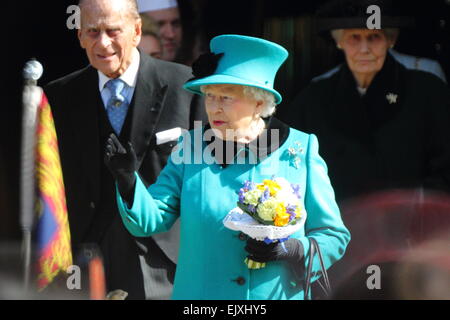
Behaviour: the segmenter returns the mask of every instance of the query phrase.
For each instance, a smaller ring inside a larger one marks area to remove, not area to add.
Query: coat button
[[[246,241],[248,239],[247,235],[241,232],[240,232],[238,236],[239,240],[244,241]]]
[[[238,285],[242,285],[241,286],[245,284],[246,281],[245,278],[241,277],[239,277],[234,280],[232,281],[235,281]]]

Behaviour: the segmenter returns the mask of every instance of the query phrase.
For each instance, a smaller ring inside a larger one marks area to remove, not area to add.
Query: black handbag
[[[311,297],[309,293],[311,287],[312,271],[312,267],[316,252],[319,258],[322,276],[324,283],[322,284],[318,278],[317,282],[323,290],[326,296],[329,297],[331,293],[331,288],[327,272],[324,263],[322,254],[319,245],[316,240],[312,237],[310,237],[309,240],[310,241],[309,260],[305,277],[305,284],[304,288],[305,300],[311,300]]]

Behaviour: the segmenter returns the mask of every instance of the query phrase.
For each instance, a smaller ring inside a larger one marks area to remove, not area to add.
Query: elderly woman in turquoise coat
[[[222,35],[212,39],[210,44],[211,52],[200,57],[193,67],[194,78],[185,83],[185,89],[205,96],[205,106],[209,123],[183,135],[165,167],[154,184],[146,188],[136,171],[136,156],[131,143],[122,143],[112,134],[106,143],[105,160],[117,182],[117,202],[123,223],[133,236],[144,237],[167,231],[177,219],[181,219],[180,247],[172,299],[252,300],[257,299],[304,299],[304,272],[309,259],[310,237],[315,238],[320,246],[327,269],[342,257],[351,236],[342,221],[327,172],[327,166],[318,153],[319,145],[316,137],[291,128],[272,116],[282,97],[273,87],[276,72],[289,55],[284,48],[267,40],[239,35]],[[305,225],[282,243],[277,241],[269,244],[251,239],[242,233],[227,229],[222,220],[238,201],[238,192],[245,181],[260,182],[274,177],[281,177],[300,185],[301,203],[307,214]],[[267,262],[263,269],[251,269],[244,262],[246,256],[257,262]],[[320,277],[318,260],[313,262],[313,281]]]

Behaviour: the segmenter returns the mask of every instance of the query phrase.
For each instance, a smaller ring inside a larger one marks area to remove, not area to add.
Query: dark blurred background
[[[7,2],[2,21],[3,48],[6,71],[1,81],[1,97],[6,98],[2,104],[0,122],[0,241],[21,239],[20,230],[18,225],[19,205],[19,179],[21,116],[22,67],[26,61],[34,57],[42,63],[45,71],[38,84],[43,85],[50,81],[85,66],[87,62],[84,52],[79,46],[75,30],[67,30],[66,21],[69,16],[66,12],[68,6],[78,2],[76,0]],[[283,95],[285,105],[314,77],[326,71],[342,61],[343,57],[334,46],[315,34],[313,15],[318,6],[326,1],[320,0],[289,1],[285,0],[229,0],[225,1],[191,0],[179,0],[185,26],[185,38],[188,42],[198,32],[202,32],[206,44],[215,34],[234,33],[261,37],[277,42],[288,49],[290,56],[279,72],[276,87]],[[415,27],[401,32],[396,48],[403,53],[431,58],[440,62],[446,73],[447,79],[450,79],[450,0],[431,0],[417,2],[395,1],[395,5],[406,15],[413,15],[417,21]]]

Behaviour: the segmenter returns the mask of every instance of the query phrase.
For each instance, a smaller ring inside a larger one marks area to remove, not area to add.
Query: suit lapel
[[[86,78],[80,84],[80,94],[78,98],[76,106],[71,111],[73,119],[73,123],[78,124],[79,127],[75,129],[75,134],[77,135],[78,145],[81,154],[82,164],[85,169],[83,172],[87,172],[87,177],[91,191],[92,200],[98,202],[99,197],[100,179],[100,161],[101,145],[99,139],[99,125],[98,113],[99,107],[104,107],[98,88],[98,73],[94,68],[88,67],[86,74]]]
[[[124,133],[129,136],[124,138],[131,141],[134,147],[138,160],[139,168],[143,160],[150,144],[154,144],[156,140],[154,131],[159,120],[163,107],[163,103],[167,87],[160,80],[158,76],[152,59],[144,54],[140,53],[140,62],[136,85],[132,100],[130,107],[131,112],[130,116],[132,121],[126,121]]]
[[[129,111],[128,119],[124,125],[123,135],[121,135],[122,141],[131,141],[134,147],[138,161],[138,168],[140,168],[148,149],[156,145],[155,130],[157,126],[164,107],[164,100],[166,95],[167,85],[160,80],[157,73],[157,69],[154,64],[153,59],[140,52],[140,62],[136,85]],[[179,224],[177,223],[172,226],[171,232],[152,236],[152,238],[171,260],[176,263],[177,259],[177,246],[179,239]],[[137,241],[142,244],[143,241]],[[149,182],[143,181],[147,184]]]

